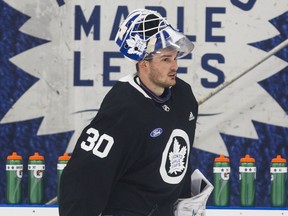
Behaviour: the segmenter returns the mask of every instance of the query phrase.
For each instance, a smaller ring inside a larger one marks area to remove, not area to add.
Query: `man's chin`
[[[176,83],[176,77],[172,79],[171,79],[170,83],[171,81],[171,85],[175,85]]]
[[[170,87],[175,85],[176,84],[176,80],[172,81],[170,81],[168,85],[165,87]]]

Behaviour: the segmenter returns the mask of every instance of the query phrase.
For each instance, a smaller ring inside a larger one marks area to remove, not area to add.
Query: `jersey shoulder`
[[[190,97],[188,98],[195,100],[196,102],[196,99],[193,92],[191,85],[183,80],[177,77],[176,81],[176,85],[174,86],[173,87],[173,91],[181,97],[183,96],[184,97]]]
[[[175,87],[178,89],[184,89],[182,90],[192,89],[190,84],[183,80],[177,77],[176,79],[176,83]]]
[[[128,119],[131,124],[140,124],[147,121],[144,120],[148,118],[153,114],[153,110],[148,110],[151,102],[148,96],[148,98],[141,92],[137,89],[129,82],[118,81],[110,90],[104,98],[98,112],[100,115],[104,114],[110,118],[119,119],[120,117]]]

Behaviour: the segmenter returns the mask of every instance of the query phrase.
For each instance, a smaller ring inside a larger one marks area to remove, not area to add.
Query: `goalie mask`
[[[154,53],[160,53],[161,49],[168,48],[174,49],[178,51],[177,59],[184,57],[192,51],[194,47],[193,43],[183,34],[173,28],[158,12],[150,10],[142,9],[138,9],[129,14],[125,21],[121,25],[116,36],[115,40],[117,44],[120,48],[120,52],[126,57],[130,59],[130,60],[139,61],[146,59],[152,58]]]

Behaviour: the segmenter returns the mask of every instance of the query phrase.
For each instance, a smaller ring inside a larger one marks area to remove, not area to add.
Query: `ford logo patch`
[[[150,136],[154,138],[160,136],[162,134],[163,130],[162,128],[157,128],[153,130],[150,134]]]

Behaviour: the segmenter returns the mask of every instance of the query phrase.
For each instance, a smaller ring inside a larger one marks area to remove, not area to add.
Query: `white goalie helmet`
[[[181,58],[187,55],[193,50],[194,46],[192,42],[183,34],[175,29],[168,23],[166,19],[161,16],[158,12],[150,10],[144,9],[137,9],[130,13],[121,25],[116,36],[115,41],[120,48],[120,51],[123,55],[131,60],[138,61],[152,57],[154,53],[158,53],[161,49],[166,48],[170,48],[177,50],[178,54],[177,58]]]

